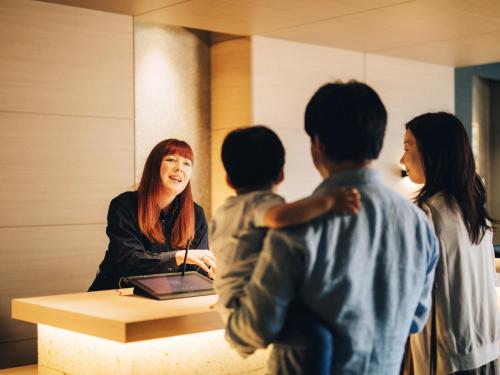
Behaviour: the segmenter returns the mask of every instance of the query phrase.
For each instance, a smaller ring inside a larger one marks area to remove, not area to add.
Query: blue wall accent
[[[465,67],[455,69],[455,114],[463,123],[470,138],[471,138],[472,126],[472,78],[475,76],[486,79],[500,80],[500,63],[491,63],[493,64],[488,64]]]

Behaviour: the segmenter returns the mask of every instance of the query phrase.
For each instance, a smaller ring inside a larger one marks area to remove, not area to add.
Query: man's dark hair
[[[374,159],[378,157],[382,147],[387,119],[387,115],[384,105],[375,91],[367,85],[356,81],[351,81],[347,83],[328,83],[319,88],[308,103],[305,114],[305,131],[312,138],[316,135],[325,148],[326,156],[333,161],[358,161]]]
[[[228,134],[223,142],[221,156],[224,167],[234,189],[239,189],[243,188],[250,189],[255,189],[264,188],[277,182],[284,163],[285,152],[282,144],[275,132],[264,126],[252,126],[234,130]]]

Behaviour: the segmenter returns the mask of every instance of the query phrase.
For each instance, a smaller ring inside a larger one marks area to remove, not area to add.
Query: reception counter
[[[159,301],[133,295],[132,288],[106,291],[17,299],[12,300],[12,318],[38,324],[38,373],[51,375],[66,374],[76,375],[113,374],[125,375],[142,374],[264,374],[269,351],[260,350],[245,360],[229,347],[223,336],[223,323],[212,307],[216,300],[216,296],[206,296],[163,301]],[[500,310],[500,287],[496,287],[497,303]]]
[[[38,374],[121,374],[258,374],[265,373],[268,351],[260,351],[243,360],[224,340],[223,324],[218,314],[212,307],[217,297],[213,295],[162,301],[154,300],[132,294],[132,288],[106,291],[17,299],[12,300],[12,318],[38,324]]]

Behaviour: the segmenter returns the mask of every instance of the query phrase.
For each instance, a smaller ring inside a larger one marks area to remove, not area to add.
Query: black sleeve
[[[191,248],[196,249],[209,249],[208,238],[208,227],[206,219],[203,208],[195,203],[195,233],[193,243]]]
[[[114,271],[120,276],[126,276],[167,272],[171,272],[176,271],[175,252],[173,251],[158,253],[154,253],[147,251],[145,241],[147,241],[140,231],[137,218],[137,205],[127,197],[122,195],[116,198],[111,201],[108,213],[108,224],[106,232],[110,240],[109,248],[113,258],[116,269]]]

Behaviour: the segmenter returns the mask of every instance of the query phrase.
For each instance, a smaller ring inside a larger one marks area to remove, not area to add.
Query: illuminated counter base
[[[223,330],[212,331],[124,344],[79,333],[43,325],[38,325],[38,374],[52,375],[61,373],[70,374],[176,374],[264,374],[267,357],[267,351],[261,351],[244,360],[228,346],[223,337]]]
[[[264,374],[269,351],[260,351],[243,360],[225,341],[220,318],[210,307],[216,300],[216,296],[208,296],[166,301],[157,301],[130,295],[119,295],[116,291],[99,292],[18,299],[12,301],[12,314],[14,318],[38,324],[38,374],[54,375],[59,374],[83,375],[96,374],[118,374],[122,375],[147,374]],[[128,294],[131,290],[121,290]]]

